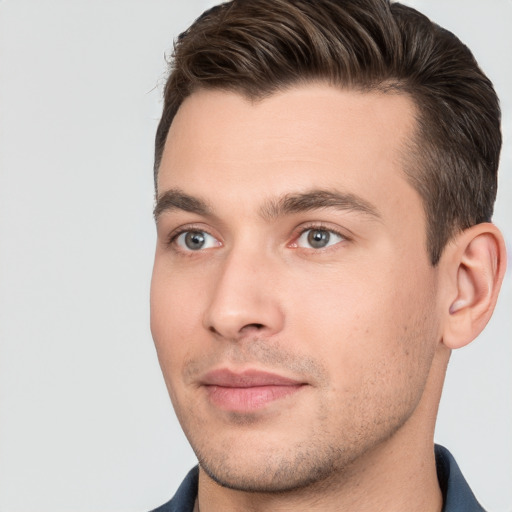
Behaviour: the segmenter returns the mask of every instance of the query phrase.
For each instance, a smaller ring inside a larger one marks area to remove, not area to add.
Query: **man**
[[[501,141],[499,104],[492,86],[461,41],[411,8],[383,0],[234,0],[207,11],[178,39],[156,140],[155,163],[157,245],[151,295],[152,331],[167,387],[179,420],[199,460],[174,497],[157,511],[323,510],[378,511],[483,511],[447,450],[433,445],[435,420],[450,352],[473,341],[491,317],[505,270],[505,250],[501,234],[491,222]]]

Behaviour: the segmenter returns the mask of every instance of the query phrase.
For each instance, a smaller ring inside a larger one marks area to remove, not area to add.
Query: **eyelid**
[[[172,230],[166,237],[165,241],[165,245],[170,246],[176,246],[178,238],[185,233],[192,232],[199,232],[204,233],[209,236],[215,239],[221,246],[222,242],[219,236],[213,235],[210,229],[202,224],[187,224],[178,227]],[[194,252],[194,251],[181,248],[178,249],[187,252]]]
[[[214,237],[208,233],[203,231],[186,231],[178,235],[174,240],[174,242],[179,249],[185,252],[195,252],[199,253],[209,249],[215,248],[220,246],[219,241]],[[187,244],[187,239],[190,234],[200,234],[203,241],[205,245],[195,248],[189,247]]]
[[[294,231],[292,237],[292,241],[287,247],[298,248],[297,241],[305,232],[312,230],[320,230],[332,233],[342,238],[342,241],[352,241],[353,236],[348,229],[339,227],[322,221],[312,221],[299,225]],[[208,227],[201,223],[195,223],[182,225],[172,230],[169,234],[165,236],[164,243],[168,246],[176,246],[176,241],[182,234],[195,231],[204,233],[209,236],[213,237],[218,242],[218,246],[222,246],[223,242],[219,236],[212,233],[212,230]],[[185,252],[201,252],[180,248],[175,249]],[[324,248],[324,250],[341,243],[341,241]],[[312,251],[318,252],[322,250],[311,248]]]
[[[325,231],[332,233],[342,238],[343,240],[348,242],[352,240],[353,238],[351,234],[349,234],[349,230],[336,227],[331,224],[323,222],[316,222],[312,221],[301,225],[296,229],[292,240],[293,240],[289,247],[298,248],[302,248],[297,245],[297,241],[302,235],[308,231],[312,230],[316,230]],[[326,246],[323,250],[327,250],[335,245],[342,242],[341,241],[336,244],[331,244],[330,246]],[[313,251],[318,252],[323,249],[319,249],[309,248]]]

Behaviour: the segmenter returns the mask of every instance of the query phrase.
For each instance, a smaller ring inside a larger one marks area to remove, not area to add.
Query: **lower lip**
[[[241,388],[217,386],[215,385],[206,386],[210,401],[219,408],[229,411],[236,412],[249,412],[258,410],[273,402],[289,396],[297,392],[303,387],[301,383],[296,385],[275,385],[248,387]]]

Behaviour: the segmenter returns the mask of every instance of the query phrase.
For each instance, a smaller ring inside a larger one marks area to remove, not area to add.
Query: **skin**
[[[442,499],[436,476],[432,441],[438,403],[450,350],[442,341],[450,304],[472,296],[470,285],[464,298],[457,287],[457,266],[463,252],[451,251],[435,269],[429,262],[425,239],[425,217],[421,200],[404,175],[403,152],[415,129],[413,102],[405,95],[346,91],[322,84],[308,84],[253,102],[233,92],[198,90],[181,105],[169,133],[158,178],[157,244],[151,294],[151,327],[166,384],[180,422],[200,462],[199,506],[202,512],[210,510],[442,510]],[[301,384],[297,391],[242,410],[227,410],[216,403],[204,381],[206,373],[221,368],[236,373],[252,370],[270,372]],[[187,247],[186,233],[197,232],[206,240],[202,249]],[[326,247],[311,247],[309,234],[331,237]],[[323,205],[314,203],[322,190],[342,196]]]

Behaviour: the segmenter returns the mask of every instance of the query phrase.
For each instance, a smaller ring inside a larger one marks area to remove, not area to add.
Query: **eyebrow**
[[[261,215],[265,218],[271,220],[281,216],[308,211],[332,208],[335,209],[360,213],[379,220],[381,216],[376,207],[362,198],[354,194],[331,190],[316,189],[301,193],[287,194],[275,200],[270,200],[261,207]]]
[[[359,213],[378,219],[382,217],[375,206],[355,194],[329,190],[315,189],[306,192],[286,194],[276,199],[270,199],[265,202],[260,209],[260,215],[267,220],[273,220],[280,217],[296,213],[330,208]],[[180,210],[204,216],[213,216],[212,210],[206,201],[188,194],[179,189],[170,189],[158,197],[153,213],[156,221],[163,212]]]
[[[159,218],[162,213],[170,211],[180,210],[205,216],[212,216],[212,211],[208,204],[203,200],[193,196],[189,195],[178,189],[170,189],[157,198],[157,201],[153,213],[155,220]]]

